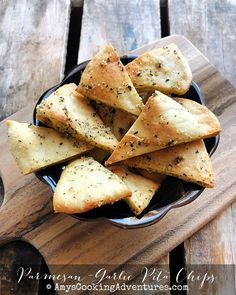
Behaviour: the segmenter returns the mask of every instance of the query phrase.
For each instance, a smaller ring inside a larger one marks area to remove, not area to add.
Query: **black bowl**
[[[105,205],[82,214],[73,214],[72,216],[78,219],[88,221],[100,219],[105,219],[117,226],[124,228],[137,228],[147,226],[156,222],[162,218],[170,209],[186,205],[194,200],[203,192],[204,188],[196,184],[186,182],[173,177],[167,177],[149,205],[140,216],[136,217],[132,212],[124,201],[116,202],[111,205]],[[68,83],[74,83],[79,84],[80,78],[83,71],[88,62],[88,60],[76,66],[67,73],[62,81],[45,92],[39,99],[36,106],[45,99],[54,91],[61,86]],[[62,167],[68,163],[66,162],[52,166],[37,172],[36,176],[45,183],[49,185],[54,192],[62,171]],[[192,84],[188,92],[183,96],[193,100],[201,104],[204,104],[201,92],[197,84],[192,80]],[[204,140],[208,152],[211,156],[219,144],[219,135],[211,138]],[[121,58],[124,66],[135,58],[133,55],[132,57],[125,57]],[[35,125],[43,126],[43,124],[36,119],[36,107],[34,108],[33,119]]]

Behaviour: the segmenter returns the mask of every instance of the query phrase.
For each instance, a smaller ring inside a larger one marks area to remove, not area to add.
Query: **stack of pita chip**
[[[156,91],[149,99],[140,115],[121,140],[116,148],[106,162],[106,166],[123,160],[127,166],[145,169],[177,177],[186,181],[194,182],[205,187],[214,187],[214,177],[211,162],[202,139],[214,136],[219,133],[221,129],[219,122],[213,113],[205,107],[191,100],[180,98],[173,99],[160,92]]]
[[[214,187],[214,176],[210,159],[205,147],[203,139],[217,135],[221,130],[219,122],[213,113],[205,107],[189,99],[170,96],[186,94],[191,84],[192,75],[189,65],[177,46],[173,44],[144,53],[124,67],[118,55],[112,45],[108,44],[98,52],[88,64],[83,72],[78,86],[73,83],[64,85],[51,94],[48,98],[40,103],[37,108],[37,118],[48,127],[40,127],[12,121],[8,121],[8,131],[11,150],[14,157],[23,174],[27,174],[57,163],[70,160],[69,164],[64,168],[54,194],[53,203],[55,212],[76,213],[82,213],[91,209],[120,200],[125,200],[135,215],[140,215],[147,206],[160,187],[166,176],[172,176],[207,187]]]

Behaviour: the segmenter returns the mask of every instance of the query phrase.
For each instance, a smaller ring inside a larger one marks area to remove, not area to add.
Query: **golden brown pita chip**
[[[205,147],[203,140],[199,140],[187,143],[186,143],[140,156],[129,159],[123,162],[130,167],[134,167],[139,168],[146,169],[149,171],[157,172],[176,177],[184,180],[190,182],[196,183],[204,187],[214,187],[214,176],[210,159]]]
[[[185,94],[188,90],[190,86],[192,78],[191,70],[188,63],[178,48],[175,44],[170,44],[162,48],[158,48],[147,52],[141,55],[133,61],[126,65],[126,69],[136,89],[144,91],[158,90],[165,93]]]
[[[133,85],[133,84],[120,59],[112,45],[108,44],[98,52],[88,64],[83,72],[77,91],[87,97],[100,101],[113,107],[121,109],[133,114],[137,115],[141,112],[143,105],[142,101]]]
[[[55,191],[53,199],[53,207],[56,212],[73,213],[82,213],[94,208],[100,207],[102,205],[112,203],[121,199],[131,196],[132,192],[122,180],[116,175],[104,167],[92,158],[84,157],[70,163],[63,171]]]
[[[122,166],[116,166],[112,167],[113,166],[109,167],[109,171],[110,170],[122,179],[123,182],[129,187],[133,194],[129,197],[124,199],[128,204],[132,211],[137,215],[141,214],[143,210],[147,207],[154,195],[157,189],[160,187],[159,184],[144,177],[143,176],[132,173],[126,168]]]
[[[165,148],[178,144],[204,138],[211,137],[217,134],[221,131],[219,123],[216,117],[209,111],[209,113],[205,112],[205,115],[210,114],[208,120],[202,120],[203,116],[199,119],[193,112],[193,114],[174,100],[160,92],[156,91],[149,99],[142,112],[138,118],[122,139],[105,164],[110,164],[136,156]]]
[[[22,173],[27,174],[57,163],[73,158],[93,148],[92,146],[86,143],[77,141],[76,139],[64,137],[66,136],[50,128],[40,127],[25,123],[20,123],[11,120],[7,120],[8,132],[8,137],[11,151]]]
[[[62,132],[69,134],[78,139],[83,140],[91,144],[99,147],[105,150],[110,151],[114,150],[118,142],[117,140],[109,128],[105,126],[100,118],[92,107],[87,99],[82,96],[75,90],[77,86],[75,84],[71,83],[62,86],[54,92],[45,100],[40,103],[37,107],[37,118],[42,122]]]

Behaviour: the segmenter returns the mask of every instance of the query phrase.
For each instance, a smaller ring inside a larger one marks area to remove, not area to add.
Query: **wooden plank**
[[[0,84],[0,120],[10,115],[25,106],[30,101],[37,99],[39,95],[59,80],[64,69],[64,59],[66,44],[66,35],[68,24],[69,4],[69,0],[64,0],[33,2],[29,0],[19,1],[9,0],[11,1],[2,1],[0,6],[1,24],[0,37],[1,41],[0,54],[1,67]]]
[[[93,0],[91,1],[84,1],[83,14],[79,54],[79,61],[91,58],[101,45],[111,42],[120,53],[125,53],[145,44],[153,41],[158,37],[160,37],[160,26],[159,1],[145,1],[141,0],[129,1],[128,0],[122,1],[107,1],[104,6],[104,1],[98,0]],[[169,256],[167,255],[161,258],[160,264],[169,265]],[[143,30],[145,30],[146,34],[143,34]]]
[[[1,1],[0,10],[0,77],[0,120],[10,115],[36,99],[47,89],[61,79],[64,68],[64,60],[67,36],[69,13],[69,0],[43,1],[38,2],[27,0],[16,1],[11,0],[7,1]],[[33,281],[22,286],[17,283],[15,271],[13,264],[20,263],[25,263],[25,259],[34,264],[38,271],[41,264],[41,256],[30,248],[25,244],[13,242],[0,249],[0,264],[6,263],[9,269],[9,278],[1,278],[0,287],[0,294],[12,294],[12,292],[22,292],[25,294],[38,294],[38,281]],[[15,184],[4,180],[8,179],[6,173],[2,173],[5,186],[6,197],[3,202],[5,203],[9,200],[7,191]],[[21,119],[32,120],[32,106],[26,117]],[[8,173],[15,175],[15,181],[21,177],[15,170]],[[6,164],[5,160],[1,157],[1,165],[5,171]]]
[[[123,54],[129,51],[149,43],[160,37],[160,16],[159,1],[153,0],[121,0],[123,1],[115,0],[106,1],[100,0],[85,0],[84,3],[81,36],[78,63],[91,58],[97,52],[100,47],[109,42],[118,50],[119,54]]]
[[[236,7],[232,1],[191,1],[169,0],[169,12],[170,34],[183,34],[193,42],[209,59],[213,63],[220,69],[231,82],[235,85],[236,71],[236,57],[235,53],[236,29],[235,25]],[[235,203],[220,215],[185,242],[186,262],[189,264],[236,264],[235,232],[236,224],[236,205]],[[218,281],[214,294],[223,294],[224,283]],[[210,294],[208,289],[204,292]],[[210,107],[215,107],[212,103]]]
[[[232,84],[236,85],[236,57],[235,53],[236,33],[235,18],[236,20],[236,2],[232,0],[231,1],[221,0],[210,1],[206,0],[199,1],[193,0],[169,0],[168,9],[169,7],[169,16],[170,34],[179,34],[186,37],[202,52],[206,55],[209,59],[225,76]]]

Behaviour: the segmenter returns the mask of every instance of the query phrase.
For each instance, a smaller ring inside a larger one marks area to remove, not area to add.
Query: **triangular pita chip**
[[[113,107],[121,109],[136,115],[139,115],[143,106],[142,101],[133,85],[133,84],[120,59],[112,45],[108,44],[98,52],[88,64],[83,72],[77,91],[87,97],[100,101]]]
[[[144,91],[157,90],[161,91],[165,93],[185,94],[188,90],[190,86],[192,78],[191,70],[188,63],[178,48],[175,44],[171,44],[162,48],[158,48],[147,52],[141,55],[133,61],[126,65],[126,69],[136,89]]]
[[[132,211],[137,215],[141,214],[143,210],[147,207],[154,195],[156,191],[160,186],[159,184],[144,177],[143,176],[132,173],[126,168],[121,166],[112,166],[108,168],[110,170],[122,179],[123,182],[131,189],[132,193],[133,194],[129,197],[124,199],[128,204]]]
[[[64,137],[66,136],[50,128],[40,127],[25,123],[20,123],[11,120],[7,120],[8,130],[8,137],[11,151],[22,173],[27,174],[57,163],[73,158],[93,148],[92,146],[86,143],[77,141],[76,139]]]
[[[174,100],[160,92],[156,91],[149,99],[140,115],[133,125],[122,139],[107,161],[106,163],[110,164],[129,158],[182,143],[204,138],[211,137],[219,133],[221,130],[219,122],[214,114],[204,108],[204,115],[198,117],[197,112],[198,108],[193,108],[193,114],[189,111]]]
[[[94,208],[100,207],[102,205],[112,203],[121,199],[131,196],[132,192],[122,180],[117,176],[90,157],[84,157],[70,163],[63,171],[55,191],[53,199],[53,207],[56,212],[73,213],[82,213]]]
[[[187,143],[186,143],[140,156],[129,159],[123,162],[127,165],[131,167],[146,169],[149,171],[157,172],[172,176],[182,179],[186,181],[196,183],[204,187],[214,187],[214,176],[210,159],[204,144],[203,140],[199,140]]]
[[[100,118],[90,104],[88,100],[81,95],[75,90],[77,86],[75,84],[71,83],[62,86],[54,92],[45,100],[40,103],[37,107],[37,118],[42,122],[62,132],[68,133],[75,138],[83,140],[91,144],[99,147],[105,150],[112,151],[116,146],[118,142],[117,140],[109,128],[105,126]]]

